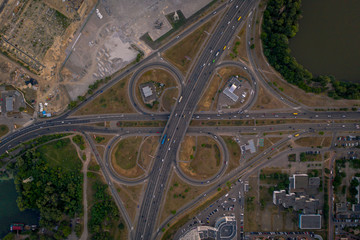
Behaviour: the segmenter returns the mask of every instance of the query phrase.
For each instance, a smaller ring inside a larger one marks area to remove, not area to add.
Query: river
[[[37,212],[29,210],[22,212],[18,209],[16,201],[18,195],[16,191],[15,185],[13,180],[1,181],[0,179],[0,239],[6,235],[9,231],[11,223],[15,223],[34,224],[38,225],[39,214]]]
[[[303,18],[299,21],[299,30],[296,36],[290,40],[290,47],[292,54],[297,60],[301,64],[316,76],[322,74],[334,75],[339,80],[350,81],[360,83],[360,32],[359,28],[360,22],[360,13],[359,15],[360,4],[360,0],[303,0],[301,9]]]

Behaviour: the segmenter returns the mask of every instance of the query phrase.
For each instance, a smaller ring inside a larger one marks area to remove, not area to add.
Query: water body
[[[297,60],[301,64],[316,76],[317,75],[326,74],[335,76],[339,80],[356,82],[360,83],[360,13],[359,15],[360,4],[360,0],[302,0],[302,14],[303,18],[299,21],[299,30],[295,37],[290,42],[290,47],[292,54]]]
[[[16,191],[15,185],[13,180],[8,180],[6,181],[0,181],[0,239],[6,235],[9,231],[10,225],[13,223],[36,224],[38,225],[39,214],[35,211],[28,210],[21,212],[18,207],[16,201],[18,195]]]

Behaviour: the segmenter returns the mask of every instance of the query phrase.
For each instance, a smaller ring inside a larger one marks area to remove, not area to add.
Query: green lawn
[[[71,144],[70,139],[60,139],[60,140],[49,143],[38,148],[39,153],[40,152],[41,156],[47,159],[51,167],[61,167],[66,170],[80,170],[82,165],[81,161],[78,157],[75,147]]]
[[[0,125],[0,137],[1,137],[8,133],[9,132],[9,128],[5,125]]]

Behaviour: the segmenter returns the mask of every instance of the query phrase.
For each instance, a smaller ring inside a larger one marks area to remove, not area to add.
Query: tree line
[[[16,188],[19,194],[17,201],[18,206],[20,210],[31,209],[39,210],[40,214],[40,220],[39,225],[51,231],[57,225],[61,230],[64,226],[64,231],[55,232],[52,237],[56,239],[61,239],[70,233],[67,228],[67,224],[63,224],[65,218],[73,218],[75,214],[80,214],[82,211],[82,186],[83,178],[78,168],[70,171],[65,170],[60,167],[55,168],[50,166],[48,160],[43,157],[37,150],[30,150],[17,159],[15,180]]]
[[[315,77],[292,57],[289,45],[289,39],[295,36],[299,28],[298,22],[301,17],[301,13],[300,9],[301,5],[301,0],[269,0],[265,12],[264,10],[261,38],[263,43],[264,53],[272,67],[273,67],[283,76],[286,81],[299,87],[307,92],[320,93],[327,92],[328,96],[337,99],[343,98],[348,99],[360,99],[360,84],[356,83],[345,82],[337,80],[332,76],[322,75]]]

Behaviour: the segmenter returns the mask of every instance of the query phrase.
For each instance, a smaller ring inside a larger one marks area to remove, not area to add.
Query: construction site
[[[64,80],[64,84],[68,92],[71,99],[76,99],[78,95],[82,95],[88,90],[88,85],[92,84],[95,80],[103,78],[114,73],[135,61],[139,53],[148,56],[153,50],[139,39],[147,32],[154,41],[172,29],[172,26],[167,18],[169,14],[180,11],[186,19],[211,2],[210,0],[201,0],[197,1],[185,0],[180,1],[176,0],[162,1],[158,0],[144,1],[137,0],[129,1],[104,0],[99,1],[83,29],[78,31],[66,51],[68,58],[61,73]]]
[[[169,17],[176,18],[188,18],[211,2],[210,0],[193,1],[189,0],[176,0],[162,1],[158,0],[140,1],[93,0],[89,1],[78,0],[3,0],[0,3],[0,19],[2,23],[0,45],[1,54],[0,63],[3,68],[2,74],[5,76],[0,83],[11,84],[24,92],[26,97],[37,111],[39,111],[39,103],[47,103],[47,111],[53,115],[62,112],[70,101],[75,99],[86,92],[90,84],[97,80],[113,74],[136,60],[139,54],[146,57],[154,51],[139,38],[145,35],[149,35],[153,41],[159,38],[172,29]],[[37,85],[28,84],[30,78],[35,79]],[[31,93],[31,97],[27,97],[27,93]]]
[[[2,0],[0,3],[0,13],[1,29],[0,50],[2,54],[0,61],[0,65],[5,66],[3,71],[5,77],[1,79],[0,84],[10,84],[22,90],[27,98],[29,103],[36,107],[36,102],[49,101],[49,108],[54,112],[60,111],[63,106],[67,104],[68,98],[60,84],[58,73],[60,67],[65,58],[65,49],[73,37],[74,32],[76,31],[95,4],[95,0],[91,1],[77,0]],[[29,80],[31,78],[35,80],[37,86],[33,87]]]

